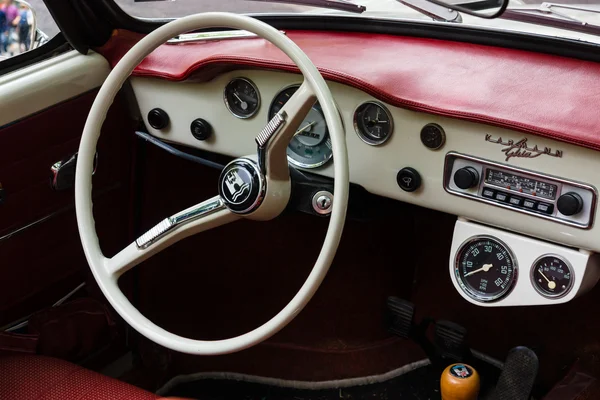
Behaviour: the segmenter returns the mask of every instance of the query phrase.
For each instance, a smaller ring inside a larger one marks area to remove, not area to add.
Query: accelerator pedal
[[[507,356],[504,367],[497,384],[491,395],[487,400],[529,400],[537,375],[539,367],[539,361],[536,355],[530,348],[520,346],[512,349]]]

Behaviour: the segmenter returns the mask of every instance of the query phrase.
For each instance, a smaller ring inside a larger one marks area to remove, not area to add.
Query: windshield
[[[313,5],[317,2],[326,3],[323,0],[185,0],[157,1],[114,0],[122,9],[131,15],[142,18],[176,18],[200,12],[215,11],[223,11],[239,13],[290,13],[299,14],[303,13],[318,14],[360,15],[365,18],[384,18],[388,19],[433,21],[433,19],[414,9],[406,6],[396,0],[347,0],[348,2],[365,7],[365,11],[361,13],[352,13],[325,6],[317,7],[297,4],[305,2]],[[600,45],[600,0],[562,0],[557,3],[550,3],[539,0],[511,0],[507,11],[503,17],[491,20],[463,14],[461,24],[472,26],[537,34],[592,42]],[[593,26],[598,26],[598,32],[594,31]],[[283,4],[287,1],[295,4]]]

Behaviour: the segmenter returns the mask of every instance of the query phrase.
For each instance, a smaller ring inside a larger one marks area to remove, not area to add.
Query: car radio
[[[457,153],[451,152],[446,155],[444,175],[444,186],[446,191],[450,193],[536,216],[581,228],[591,228],[596,201],[596,191],[594,187],[588,185],[513,167]]]

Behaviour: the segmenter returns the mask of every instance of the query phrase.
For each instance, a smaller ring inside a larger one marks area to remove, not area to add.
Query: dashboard
[[[518,131],[395,106],[350,85],[328,81],[344,125],[348,150],[351,181],[372,193],[458,216],[449,261],[449,273],[458,292],[469,302],[485,307],[558,304],[569,301],[593,287],[600,276],[600,266],[596,251],[600,251],[599,228],[594,224],[597,205],[600,160],[593,149]],[[162,140],[233,157],[245,156],[256,152],[254,138],[301,84],[301,76],[293,73],[256,69],[238,69],[218,74],[211,80],[177,82],[151,77],[133,76],[130,81],[150,134]],[[316,102],[298,129],[287,150],[290,164],[325,177],[333,177],[331,145],[322,112]]]

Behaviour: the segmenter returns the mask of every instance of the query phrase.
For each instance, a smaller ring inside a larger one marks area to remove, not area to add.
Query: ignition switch
[[[328,191],[319,191],[313,195],[312,201],[312,205],[315,212],[322,215],[327,215],[331,213],[332,206],[333,200],[333,194]]]

